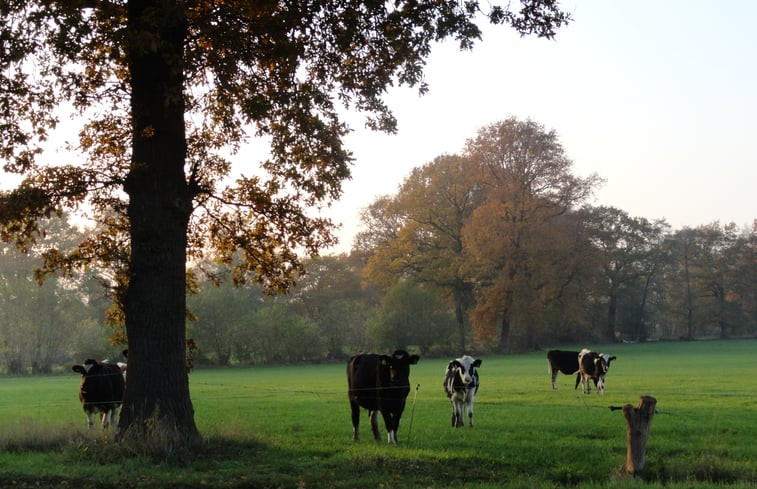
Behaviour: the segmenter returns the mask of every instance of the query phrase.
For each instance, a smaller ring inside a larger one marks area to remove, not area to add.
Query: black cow
[[[557,390],[557,380],[558,372],[561,372],[567,375],[571,375],[579,371],[578,358],[579,352],[573,351],[549,350],[547,355],[553,390]],[[577,375],[576,380],[576,389],[580,381],[580,375]]]
[[[93,415],[97,412],[101,413],[101,422],[104,429],[115,422],[119,407],[122,403],[125,383],[121,368],[116,364],[88,359],[81,365],[73,365],[72,370],[82,375],[79,391],[79,397],[88,421],[89,429],[93,427]]]
[[[467,355],[461,357],[450,362],[446,369],[444,385],[445,392],[452,404],[452,417],[451,419],[453,427],[460,427],[464,426],[464,411],[468,410],[469,426],[473,428],[473,405],[480,383],[477,369],[482,363],[480,359],[474,359]]]
[[[409,355],[405,350],[397,350],[391,355],[367,354],[359,354],[349,359],[347,366],[348,394],[352,413],[353,434],[354,440],[359,440],[359,420],[361,407],[368,410],[373,433],[376,440],[380,440],[376,417],[377,412],[382,413],[389,443],[397,443],[397,432],[400,420],[410,388],[409,377],[410,365],[417,364],[419,355]]]

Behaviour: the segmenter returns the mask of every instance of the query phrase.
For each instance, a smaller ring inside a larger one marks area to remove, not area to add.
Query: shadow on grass
[[[204,487],[231,488],[320,488],[437,487],[566,487],[598,484],[604,487],[613,487],[613,474],[593,472],[589,465],[580,466],[560,464],[547,460],[509,458],[490,453],[462,456],[453,451],[444,453],[368,443],[345,443],[344,447],[279,446],[250,437],[211,435],[193,450],[174,452],[164,457],[135,453],[115,442],[112,433],[88,432],[74,427],[37,433],[27,430],[25,436],[0,435],[0,487],[101,489],[160,488],[174,489]],[[737,470],[716,459],[708,459],[707,464],[692,460],[701,469],[695,472],[690,464],[662,466],[659,462],[652,462],[643,480],[646,484],[663,485],[672,482],[687,482],[733,484],[746,483]]]

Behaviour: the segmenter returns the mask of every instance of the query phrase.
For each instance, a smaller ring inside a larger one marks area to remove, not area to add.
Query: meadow
[[[0,487],[155,488],[161,487],[298,488],[467,488],[471,489],[576,487],[599,488],[744,488],[757,486],[757,341],[751,340],[596,346],[592,349],[617,355],[607,376],[606,394],[584,394],[573,389],[574,377],[559,375],[559,390],[552,392],[545,353],[482,357],[481,388],[477,397],[474,428],[450,428],[450,406],[441,387],[447,359],[423,359],[411,369],[411,390],[395,447],[373,440],[365,410],[361,419],[361,441],[353,443],[344,364],[197,370],[190,377],[195,416],[206,443],[195,453],[160,458],[119,448],[110,432],[88,431],[76,394],[80,377],[74,373],[40,377],[0,377]],[[636,405],[643,394],[657,398],[657,413],[652,420],[647,449],[647,468],[643,479],[628,479],[619,472],[625,460],[626,423],[621,411],[610,411],[609,406]]]

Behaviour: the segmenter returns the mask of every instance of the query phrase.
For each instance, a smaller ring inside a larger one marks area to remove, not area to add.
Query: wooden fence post
[[[626,474],[633,475],[640,475],[644,470],[646,454],[646,443],[652,418],[655,412],[655,408],[657,400],[649,396],[641,396],[638,407],[635,408],[630,404],[623,405],[622,409],[628,425],[627,430],[627,456],[625,465],[623,469]]]

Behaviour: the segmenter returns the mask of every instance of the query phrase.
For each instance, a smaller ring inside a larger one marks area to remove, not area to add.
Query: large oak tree
[[[130,352],[129,385],[118,430],[123,438],[184,445],[198,440],[184,362],[186,262],[204,252],[232,265],[235,281],[258,280],[272,290],[286,290],[301,267],[298,253],[313,253],[333,242],[331,223],[313,212],[341,194],[341,182],[350,175],[351,156],[341,142],[348,129],[338,116],[342,106],[365,113],[369,127],[392,132],[396,122],[381,96],[396,83],[426,89],[422,71],[433,42],[453,37],[466,49],[481,35],[476,23],[484,19],[514,27],[518,32],[551,38],[568,17],[553,0],[522,0],[517,9],[487,6],[483,13],[475,1],[322,2],[203,0],[10,0],[0,3],[0,151],[4,170],[25,176],[18,188],[0,195],[2,238],[26,247],[40,232],[39,219],[67,208],[88,207],[101,226],[74,254],[49,254],[46,269],[73,270],[77,265],[97,263],[111,267],[115,296],[123,311]],[[86,159],[83,163],[52,162],[40,149],[57,123],[61,108],[72,108],[82,122],[78,146]],[[232,182],[229,158],[252,137],[264,140],[271,151],[259,161],[244,161],[243,175]]]
[[[555,131],[546,129],[540,124],[530,120],[523,121],[512,117],[482,128],[476,136],[468,141],[464,153],[486,177],[482,184],[485,195],[484,204],[477,207],[464,231],[464,241],[480,283],[477,303],[472,313],[472,326],[479,336],[499,338],[501,351],[534,348],[534,312],[540,309],[537,304],[560,289],[573,273],[573,266],[566,266],[573,251],[572,243],[562,243],[556,234],[555,222],[590,196],[600,179],[595,175],[583,178],[572,174],[572,161],[567,157]]]

